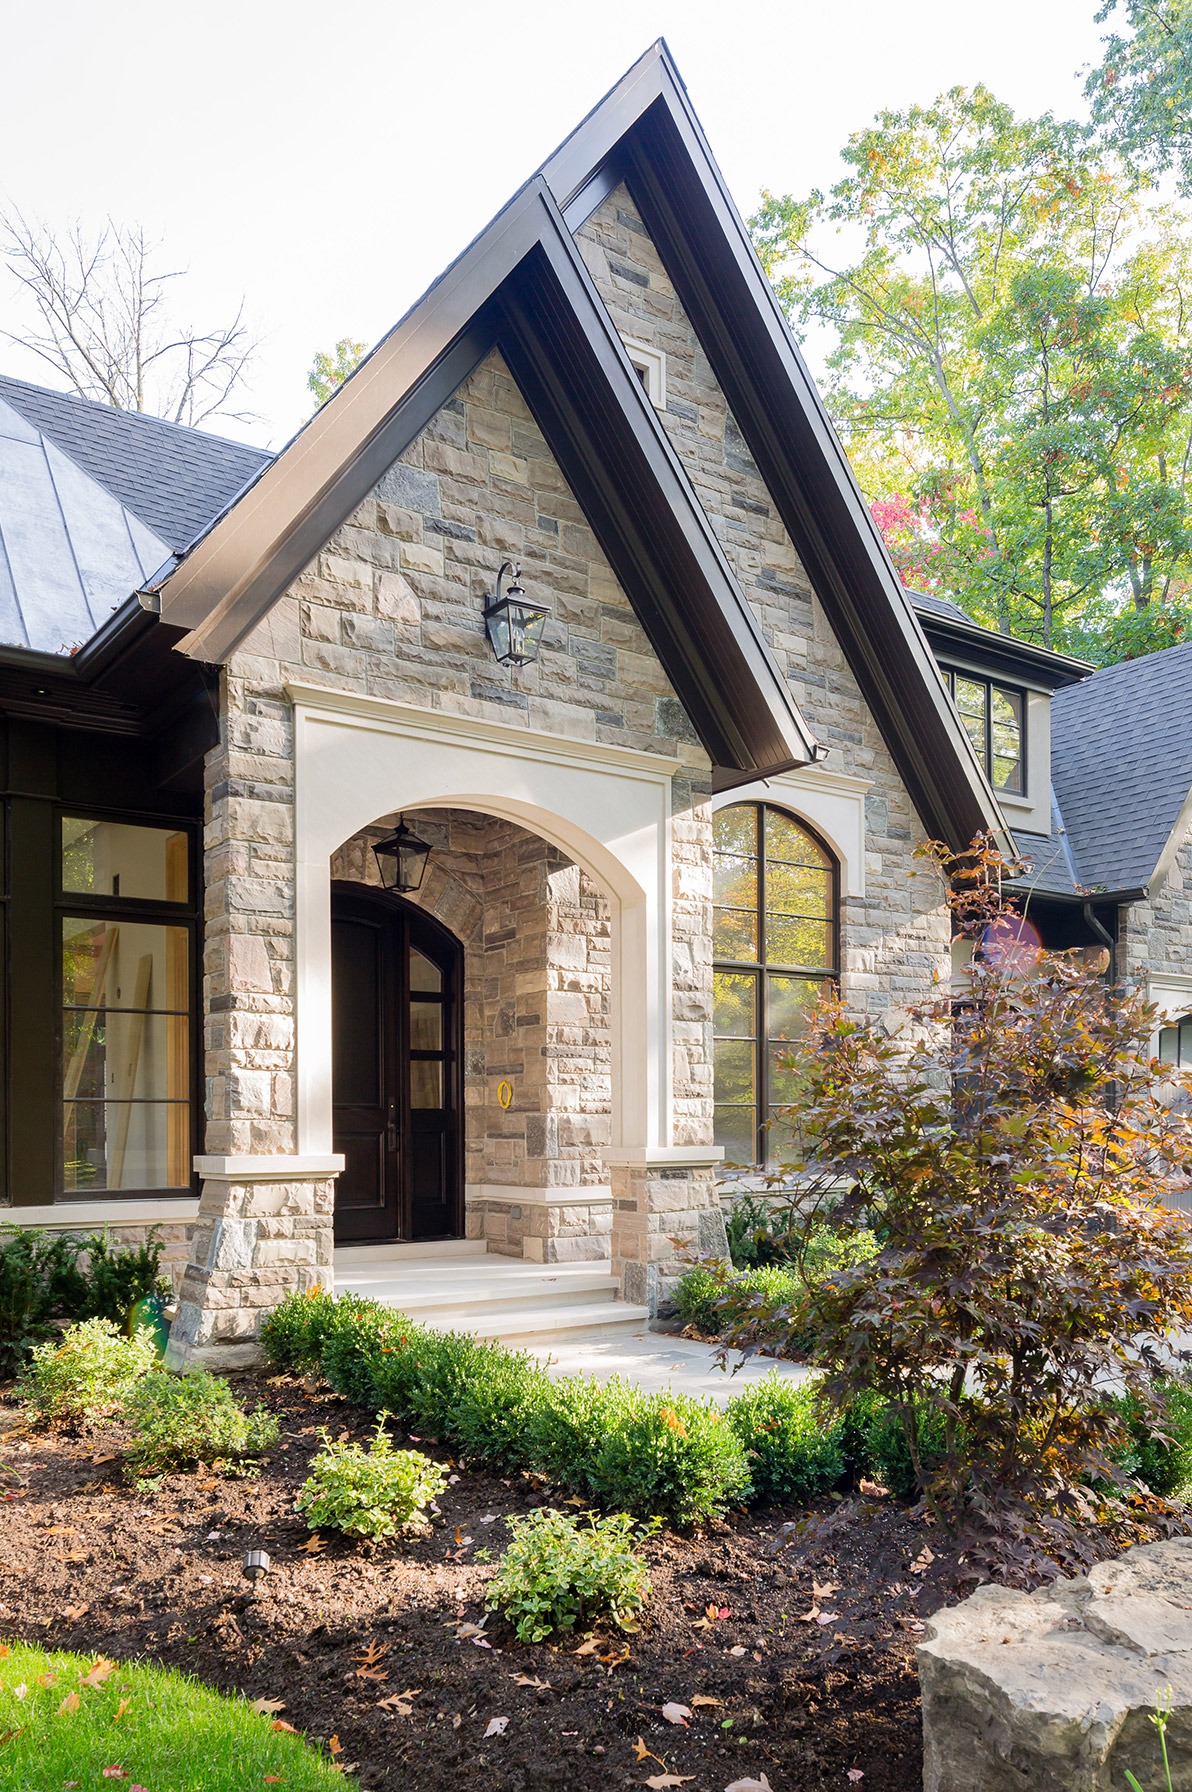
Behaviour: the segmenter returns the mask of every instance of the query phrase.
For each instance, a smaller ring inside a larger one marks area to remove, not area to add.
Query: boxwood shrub
[[[708,1520],[750,1497],[750,1477],[744,1449],[721,1407],[671,1392],[648,1395],[633,1387],[606,1408],[608,1422],[590,1470],[592,1490],[603,1503],[641,1517],[666,1516],[681,1527]]]
[[[795,1383],[773,1372],[745,1390],[728,1404],[728,1420],[746,1452],[755,1499],[769,1503],[806,1502],[834,1487],[844,1474],[843,1425],[839,1419],[828,1423],[810,1382]]]

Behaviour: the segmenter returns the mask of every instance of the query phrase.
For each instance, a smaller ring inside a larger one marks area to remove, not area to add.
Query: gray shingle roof
[[[915,609],[937,614],[948,620],[964,623],[973,626],[973,618],[957,604],[952,601],[927,593],[912,589],[907,592]]]
[[[0,397],[146,524],[176,553],[185,547],[273,457],[264,451],[140,413],[124,411],[0,375]]]
[[[1052,709],[1052,782],[1082,886],[1126,891],[1147,886],[1192,789],[1192,642],[1097,671],[1090,679],[1055,692]]]

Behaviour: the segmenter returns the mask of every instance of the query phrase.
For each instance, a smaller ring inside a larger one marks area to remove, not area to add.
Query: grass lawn
[[[149,1666],[132,1666],[91,1656],[45,1651],[15,1642],[0,1645],[0,1786],[7,1792],[62,1792],[63,1787],[88,1792],[123,1786],[125,1792],[245,1792],[273,1784],[288,1792],[323,1792],[346,1781],[324,1757],[316,1756],[299,1736],[273,1727],[280,1719],[256,1712],[243,1700],[224,1697],[175,1672]]]

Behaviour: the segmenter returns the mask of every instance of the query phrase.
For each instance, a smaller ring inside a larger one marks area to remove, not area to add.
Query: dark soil
[[[915,1792],[922,1780],[915,1642],[925,1615],[972,1586],[923,1522],[886,1498],[846,1497],[813,1512],[752,1512],[687,1538],[662,1533],[645,1544],[654,1591],[639,1633],[597,1631],[592,1645],[521,1646],[494,1615],[476,1635],[491,1567],[476,1551],[499,1553],[508,1535],[502,1520],[550,1498],[526,1479],[458,1470],[430,1535],[384,1546],[353,1547],[331,1537],[316,1547],[292,1506],[322,1428],[363,1438],[371,1425],[345,1402],[293,1380],[240,1377],[237,1392],[264,1399],[282,1421],[282,1437],[253,1478],[175,1474],[139,1492],[122,1466],[120,1425],[96,1425],[76,1434],[28,1432],[11,1403],[0,1410],[0,1633],[50,1647],[153,1659],[225,1690],[285,1701],[282,1718],[317,1739],[336,1738],[361,1788],[506,1792],[639,1786],[664,1773],[687,1777],[692,1792],[721,1792],[737,1779],[767,1776],[775,1792],[859,1786],[861,1792]],[[247,1549],[267,1549],[273,1566],[251,1593],[240,1569]],[[693,1709],[688,1728],[661,1715],[670,1701]],[[937,1552],[924,1573],[924,1544]],[[486,1737],[494,1717],[508,1725]]]

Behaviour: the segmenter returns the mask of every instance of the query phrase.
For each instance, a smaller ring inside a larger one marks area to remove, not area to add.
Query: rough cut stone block
[[[1153,1714],[1157,1696],[1170,1689],[1172,1708],[1167,1737],[1174,1792],[1192,1792],[1192,1537],[1131,1548],[1120,1559],[1028,1595],[997,1586],[982,1587],[968,1600],[933,1617],[918,1651],[924,1723],[924,1792],[1119,1792],[1130,1769],[1146,1792],[1157,1792],[1165,1784]]]

